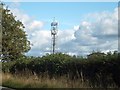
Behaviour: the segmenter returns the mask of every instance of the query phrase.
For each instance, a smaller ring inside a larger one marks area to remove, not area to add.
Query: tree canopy
[[[24,26],[22,22],[18,20],[16,20],[16,19],[12,12],[7,8],[1,7],[0,10],[2,14],[1,22],[2,28],[1,27],[2,31],[2,56],[1,54],[2,58],[2,61],[11,61],[15,60],[19,57],[23,55],[24,53],[29,51],[30,49],[30,41],[27,40],[27,36],[24,30],[25,27]],[[6,6],[1,3],[0,4],[0,5],[4,6]]]

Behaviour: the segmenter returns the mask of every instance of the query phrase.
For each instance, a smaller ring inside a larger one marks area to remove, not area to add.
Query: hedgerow
[[[65,76],[70,79],[73,80],[80,78],[84,81],[88,81],[92,88],[93,87],[106,87],[110,86],[115,85],[118,87],[120,87],[120,66],[119,53],[117,52],[104,54],[104,53],[97,52],[91,54],[86,58],[73,57],[65,54],[58,53],[53,55],[53,54],[48,55],[41,57],[24,57],[20,58],[14,62],[5,62],[1,65],[3,66],[2,69],[5,72],[9,72],[13,74],[15,74],[19,73],[23,74],[28,71],[29,71],[29,73],[35,74],[39,77],[40,76],[44,76],[45,74],[45,73],[51,78],[56,78],[59,76]]]

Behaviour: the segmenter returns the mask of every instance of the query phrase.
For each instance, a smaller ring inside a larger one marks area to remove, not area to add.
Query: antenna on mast
[[[55,54],[55,50],[56,42],[56,37],[58,30],[58,23],[55,19],[55,18],[54,16],[53,21],[51,24],[51,30],[52,42],[52,53]]]

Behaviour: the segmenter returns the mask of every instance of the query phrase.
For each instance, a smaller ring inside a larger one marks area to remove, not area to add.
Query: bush
[[[114,84],[120,87],[120,60],[118,59],[119,55],[119,53],[115,52],[112,54],[113,53],[104,54],[96,53],[90,54],[88,58],[80,58],[74,57],[64,54],[58,53],[53,55],[53,54],[48,55],[41,57],[25,57],[20,59],[15,62],[9,62],[3,63],[3,71],[8,71],[12,73],[22,73],[22,74],[28,71],[32,73],[32,74],[36,74],[38,76],[44,76],[45,74],[49,76],[50,78],[55,77],[61,76],[65,76],[72,80],[79,79],[77,78],[82,78],[83,81],[89,81],[90,85],[93,87],[107,87]],[[93,56],[90,56],[91,55]]]

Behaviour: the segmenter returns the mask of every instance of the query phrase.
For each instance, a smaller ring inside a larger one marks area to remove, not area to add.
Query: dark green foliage
[[[90,57],[86,58],[80,58],[74,57],[64,54],[59,53],[52,55],[54,54],[44,56],[42,57],[25,57],[21,58],[18,60],[14,62],[5,63],[4,61],[3,66],[3,70],[4,72],[8,71],[12,73],[24,73],[27,71],[29,71],[29,73],[35,74],[39,76],[41,76],[48,75],[50,78],[55,77],[61,76],[65,76],[72,80],[76,80],[76,79],[80,78],[84,81],[89,81],[89,83],[91,86],[92,87],[106,87],[110,86],[115,85],[119,87],[120,87],[120,60],[118,59],[119,55],[118,51],[117,52],[111,53],[99,55],[98,54],[97,59],[94,59],[92,56],[92,60]],[[89,55],[94,55],[94,53]],[[96,53],[95,54],[96,56]]]

